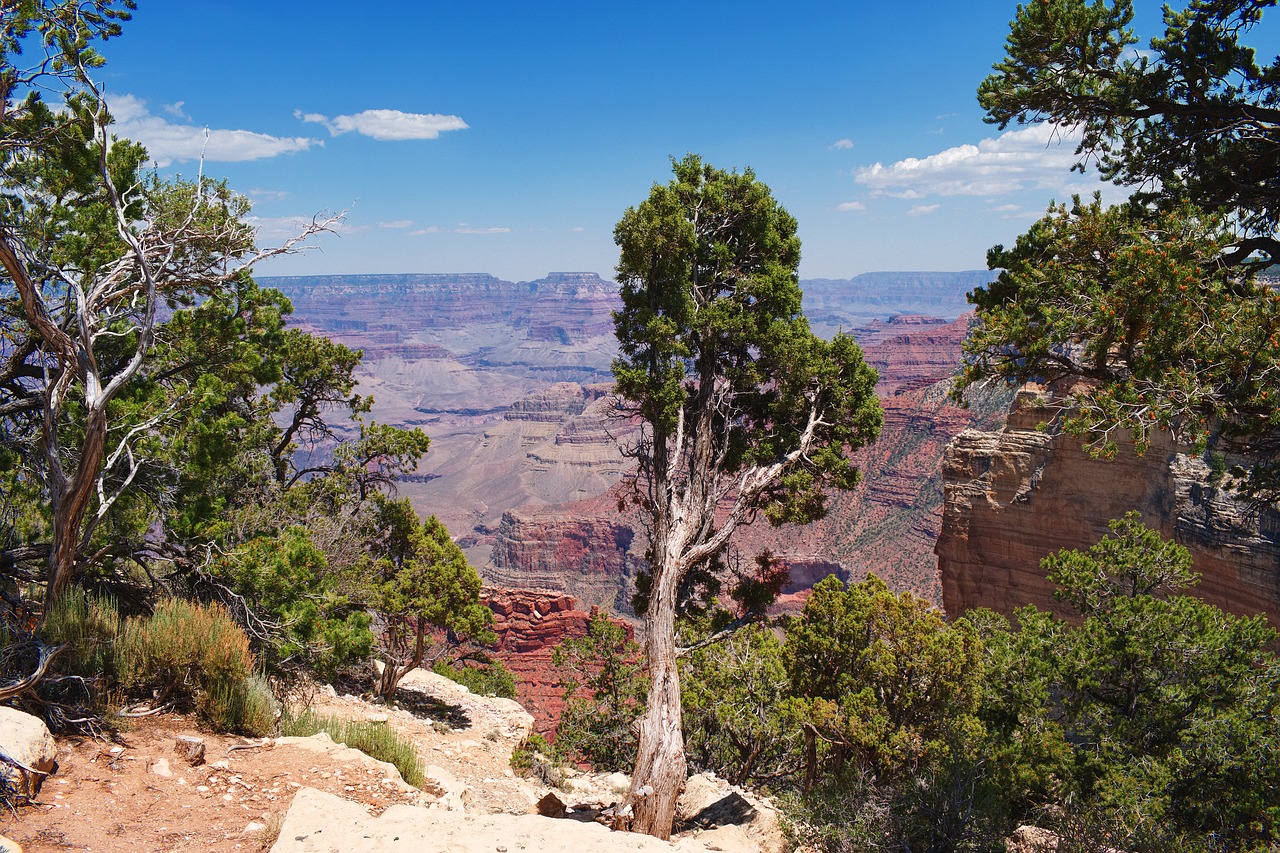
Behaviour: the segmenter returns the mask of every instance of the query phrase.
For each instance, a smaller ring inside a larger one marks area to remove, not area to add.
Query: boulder
[[[57,746],[45,723],[38,718],[12,708],[0,707],[0,751],[7,759],[0,768],[0,774],[9,784],[26,796],[35,796],[45,777],[56,770]]]

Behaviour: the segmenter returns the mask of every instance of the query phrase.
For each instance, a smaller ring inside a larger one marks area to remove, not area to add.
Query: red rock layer
[[[576,599],[561,592],[542,590],[485,587],[482,595],[495,616],[494,632],[499,636],[495,655],[516,677],[517,700],[535,717],[535,730],[545,735],[553,735],[564,705],[561,676],[552,659],[554,649],[567,639],[584,636],[597,608],[588,613],[580,610]],[[630,626],[620,622],[626,629],[632,637]]]
[[[1274,624],[1280,625],[1280,515],[1273,507],[1255,513],[1214,484],[1206,459],[1176,445],[1162,433],[1143,456],[1136,455],[1131,442],[1122,442],[1115,460],[1092,459],[1076,438],[1052,435],[1036,427],[1053,416],[1032,389],[1021,393],[1003,431],[966,430],[949,446],[943,461],[945,500],[942,531],[936,546],[945,608],[952,616],[981,605],[1006,613],[1026,603],[1061,612],[1039,564],[1044,557],[1063,548],[1086,549],[1108,532],[1107,522],[1137,508],[1148,525],[1189,548],[1202,581],[1192,592],[1231,612],[1250,615],[1264,611]]]

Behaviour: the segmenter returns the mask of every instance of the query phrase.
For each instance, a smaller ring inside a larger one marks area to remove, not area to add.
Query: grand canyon
[[[560,705],[549,650],[561,637],[581,634],[593,606],[627,619],[646,541],[639,520],[619,508],[618,489],[629,464],[621,450],[634,427],[618,415],[610,384],[617,285],[592,273],[554,273],[533,282],[509,282],[485,274],[265,278],[294,303],[293,323],[364,351],[361,390],[374,396],[376,420],[425,428],[433,442],[424,463],[398,486],[420,513],[440,516],[489,586],[504,658],[521,678],[521,697],[547,729]],[[863,480],[854,490],[833,496],[828,517],[803,529],[756,524],[737,535],[734,547],[748,557],[766,547],[787,561],[791,576],[777,607],[797,608],[813,584],[831,573],[849,581],[874,572],[896,590],[908,590],[955,614],[979,605],[1007,612],[1024,603],[1056,606],[1038,561],[1061,547],[1086,547],[1105,531],[1108,520],[1137,505],[1155,526],[1191,548],[1203,576],[1202,595],[1236,613],[1280,612],[1276,512],[1251,512],[1222,491],[1207,488],[1206,462],[1178,447],[1159,445],[1140,458],[1130,450],[1115,461],[1091,460],[1075,440],[1037,429],[1049,416],[1008,391],[971,395],[964,406],[949,397],[969,321],[964,294],[991,279],[991,272],[877,273],[851,279],[803,281],[805,312],[817,332],[852,331],[880,376],[877,388],[886,419],[880,439],[858,455]]]

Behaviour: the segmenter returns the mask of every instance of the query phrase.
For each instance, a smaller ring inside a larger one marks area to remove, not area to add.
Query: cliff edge
[[[1077,438],[1040,428],[1055,418],[1050,399],[1037,386],[1027,386],[1016,395],[1004,428],[998,431],[963,430],[947,447],[942,462],[944,500],[941,532],[936,545],[944,608],[951,617],[982,605],[1007,614],[1026,603],[1061,612],[1039,565],[1042,558],[1063,548],[1086,549],[1108,532],[1107,522],[1137,508],[1145,523],[1188,548],[1202,580],[1193,593],[1231,613],[1248,615],[1264,612],[1274,626],[1280,627],[1280,513],[1274,507],[1252,509],[1226,489],[1207,454],[1197,454],[1175,444],[1166,432],[1155,436],[1148,451],[1139,457],[1131,441],[1122,440],[1114,459],[1093,459]]]

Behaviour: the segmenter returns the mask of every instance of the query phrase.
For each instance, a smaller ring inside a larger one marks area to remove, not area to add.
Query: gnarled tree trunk
[[[656,576],[654,595],[650,603],[646,649],[651,675],[651,686],[646,710],[639,720],[638,756],[630,791],[623,807],[630,806],[634,816],[631,822],[631,829],[664,839],[670,838],[677,800],[685,784],[686,770],[682,724],[682,709],[675,639],[676,593],[679,585],[677,571],[667,571]]]

